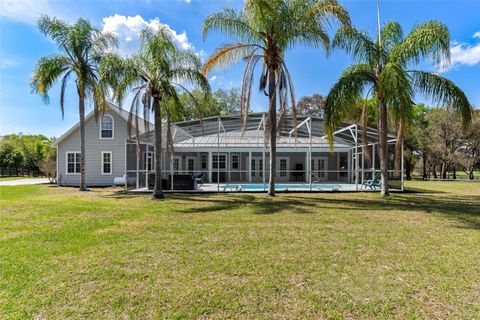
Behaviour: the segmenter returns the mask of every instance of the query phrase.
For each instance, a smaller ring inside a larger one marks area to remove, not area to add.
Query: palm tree
[[[164,29],[157,31],[146,29],[141,32],[141,48],[139,52],[131,57],[123,58],[113,53],[108,54],[102,61],[100,69],[103,83],[114,90],[113,98],[121,105],[126,96],[131,90],[134,94],[130,109],[131,116],[129,120],[129,128],[131,128],[132,122],[136,122],[135,128],[138,142],[138,115],[143,114],[146,122],[151,111],[154,115],[155,147],[155,183],[152,200],[163,198],[161,160],[162,162],[162,119],[166,119],[167,125],[167,149],[172,148],[172,139],[170,131],[171,115],[175,112],[175,108],[183,108],[177,90],[190,91],[181,83],[201,86],[207,97],[210,93],[210,88],[207,79],[201,74],[201,63],[197,55],[192,50],[180,50],[175,45],[168,30]]]
[[[468,125],[472,117],[473,108],[463,91],[452,82],[439,74],[411,69],[412,64],[416,64],[423,58],[433,59],[437,65],[448,64],[450,57],[450,36],[446,26],[436,21],[431,21],[417,26],[404,39],[402,29],[398,23],[392,22],[385,25],[381,30],[377,41],[371,38],[366,34],[354,29],[341,29],[336,34],[333,43],[334,47],[339,47],[352,54],[358,63],[346,68],[339,79],[333,86],[327,98],[325,112],[325,119],[327,136],[331,145],[333,132],[341,120],[365,91],[372,92],[378,101],[378,120],[380,165],[382,182],[381,194],[388,197],[387,132],[387,109],[392,110],[398,119],[410,119],[413,102],[413,95],[417,93],[431,99],[436,103],[452,106],[463,118],[464,127]]]
[[[279,117],[278,125],[282,125],[289,108],[292,115],[294,128],[296,128],[296,116],[294,90],[292,81],[284,59],[286,51],[298,44],[310,45],[316,47],[321,47],[328,52],[330,42],[326,27],[330,22],[338,20],[346,27],[350,24],[349,16],[345,9],[334,0],[277,0],[273,1],[259,0],[247,0],[243,11],[237,12],[230,8],[208,16],[204,22],[202,33],[204,38],[211,31],[218,31],[232,38],[234,42],[221,47],[205,62],[202,73],[206,74],[216,67],[225,67],[233,64],[242,59],[246,62],[243,78],[241,98],[241,116],[245,128],[247,119],[254,73],[259,62],[262,68],[259,84],[259,90],[269,97],[268,113],[266,125],[266,142],[269,138],[270,152],[270,166],[268,195],[275,196],[276,152],[277,118],[277,99],[278,97]]]
[[[79,19],[73,24],[68,24],[58,19],[42,16],[38,22],[38,28],[56,44],[61,53],[43,57],[38,61],[31,80],[32,90],[42,96],[45,103],[49,102],[48,90],[61,78],[60,99],[60,106],[63,119],[64,113],[65,90],[70,76],[74,75],[79,102],[80,134],[81,139],[80,182],[80,191],[86,191],[85,170],[85,101],[89,99],[93,100],[96,121],[100,112],[106,108],[105,92],[103,87],[99,85],[98,64],[104,52],[113,46],[117,45],[117,38],[112,33],[103,33],[96,29],[86,19]]]

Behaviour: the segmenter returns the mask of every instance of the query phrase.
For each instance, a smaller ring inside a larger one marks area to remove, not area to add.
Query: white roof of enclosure
[[[199,120],[194,120],[175,123],[171,125],[174,147],[199,147],[203,148],[214,147],[264,147],[264,130],[267,113],[253,113],[248,116],[245,129],[239,115],[212,117]],[[277,143],[277,147],[304,147],[311,146],[317,148],[328,148],[328,143],[325,136],[323,119],[318,117],[297,116],[297,137],[295,138],[292,116],[288,116],[280,127]],[[360,126],[348,124],[342,124],[334,134],[334,146],[347,148],[355,146],[355,136],[359,137],[357,141],[362,142],[363,131]],[[377,130],[367,127],[366,131],[368,144],[378,143]],[[153,143],[154,139],[153,130],[141,135],[141,141]],[[166,138],[166,129],[164,125],[162,135]],[[396,138],[389,136],[389,141]]]

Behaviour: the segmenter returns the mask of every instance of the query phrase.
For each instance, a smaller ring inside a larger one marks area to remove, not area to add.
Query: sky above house
[[[204,42],[201,33],[201,26],[206,16],[225,7],[242,8],[243,0],[230,1],[210,0],[190,0],[102,1],[88,0],[84,1],[0,0],[0,135],[12,133],[36,134],[40,133],[52,137],[61,135],[78,121],[78,101],[72,81],[67,92],[65,116],[63,120],[59,105],[59,85],[55,86],[50,93],[50,104],[45,104],[39,96],[31,92],[29,82],[37,60],[41,57],[56,53],[57,49],[53,43],[37,30],[36,21],[41,14],[47,14],[71,22],[80,17],[87,18],[99,29],[116,33],[120,41],[119,51],[126,55],[133,53],[138,47],[138,32],[146,27],[156,28],[161,24],[167,25],[179,47],[195,50],[203,61],[217,48],[229,41],[220,34],[211,33]],[[451,36],[451,63],[448,69],[439,70],[429,61],[422,62],[420,67],[425,70],[440,72],[463,89],[474,106],[480,109],[480,1],[475,0],[469,1],[390,1],[380,0],[382,24],[391,21],[398,21],[402,26],[406,35],[414,25],[431,20],[439,20],[448,26]],[[352,63],[352,58],[340,51],[333,51],[328,58],[322,50],[298,46],[287,53],[286,61],[293,78],[297,100],[303,96],[317,93],[326,95],[345,67]],[[352,21],[357,28],[373,34],[377,29],[376,1],[339,0],[350,13]],[[233,68],[208,74],[212,89],[240,87],[244,64],[240,63]],[[266,111],[267,101],[261,92],[252,97],[251,107],[255,111]],[[420,95],[415,101],[433,104]]]

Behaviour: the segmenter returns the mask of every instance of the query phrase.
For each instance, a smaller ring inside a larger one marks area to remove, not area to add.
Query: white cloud
[[[0,16],[10,19],[22,22],[28,24],[36,24],[39,17],[43,14],[54,16],[64,19],[68,19],[69,17],[61,12],[58,5],[51,5],[48,1],[36,0],[0,0]]]
[[[175,43],[182,49],[195,49],[189,41],[185,31],[179,33],[168,25],[161,23],[158,17],[148,20],[148,21],[139,15],[133,16],[125,16],[117,14],[113,14],[115,15],[103,18],[103,32],[111,32],[117,35],[119,40],[119,49],[122,54],[132,54],[138,49],[140,32],[147,27],[157,31],[162,28],[166,28],[170,33]]]
[[[209,81],[213,83],[214,82],[216,81],[217,77],[218,76],[214,75],[213,76],[209,78]]]
[[[447,71],[450,69],[462,66],[472,66],[480,63],[480,42],[475,44],[466,43],[452,42],[450,49],[451,60],[449,66],[441,65],[439,69],[443,72]],[[473,38],[480,39],[480,31],[473,34]]]
[[[2,70],[11,68],[16,66],[20,64],[20,61],[14,59],[8,58],[1,58],[0,61],[0,69]]]

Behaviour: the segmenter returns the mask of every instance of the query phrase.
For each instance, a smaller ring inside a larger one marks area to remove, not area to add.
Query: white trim
[[[113,171],[113,158],[112,151],[102,151],[101,154],[101,174],[104,175],[112,175]],[[110,154],[110,173],[105,173],[104,170],[104,154]]]
[[[79,151],[65,151],[65,174],[68,175],[79,175],[82,173],[80,172],[76,173],[78,172],[70,173],[68,171],[68,154],[71,153],[78,154],[76,153],[81,154],[81,152]],[[76,171],[76,154],[74,157],[74,171]],[[80,160],[81,162],[81,159]]]
[[[322,181],[327,181],[328,179],[328,171],[329,173],[328,166],[328,157],[324,156],[313,156],[315,157],[311,157],[311,163],[313,160],[313,166],[310,171],[317,176],[317,178],[321,180]],[[324,162],[324,169],[322,170],[316,167],[318,167],[318,160],[323,160]],[[324,176],[322,177],[319,176],[319,173],[322,172]]]
[[[195,174],[198,169],[197,168],[197,161],[196,156],[186,156],[185,159],[185,171],[186,173],[190,173]],[[188,163],[189,160],[193,160],[194,166],[193,170],[191,171],[189,170]]]
[[[240,170],[241,166],[241,160],[240,153],[231,153],[230,156],[230,171],[236,172]],[[233,156],[237,156],[238,162],[237,160],[238,166],[239,167],[235,169],[232,167],[233,163]]]
[[[178,174],[182,172],[183,171],[182,160],[182,156],[172,156],[172,168],[173,174]],[[175,159],[178,159],[178,169],[175,169],[174,164]]]
[[[100,118],[99,133],[99,139],[102,140],[114,140],[115,134],[115,129],[114,131],[115,126],[115,122],[114,117],[110,114],[106,114],[103,114],[101,120]],[[105,117],[110,117],[112,121],[112,137],[102,137],[102,133],[103,127],[102,128],[103,122],[103,118]]]
[[[278,179],[286,180],[288,181],[290,177],[289,178],[290,172],[290,157],[288,156],[281,156],[276,158],[276,166],[277,164],[276,177]],[[280,164],[281,160],[286,160],[286,174],[285,176],[281,176],[282,169],[281,171]]]

